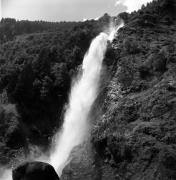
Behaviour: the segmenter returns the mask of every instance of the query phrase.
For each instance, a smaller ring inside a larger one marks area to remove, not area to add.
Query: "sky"
[[[143,3],[145,4],[152,0],[0,0],[1,11],[0,18],[4,17],[8,17],[15,18],[19,20],[34,20],[57,21],[81,21],[87,19],[95,19],[101,16],[105,13],[112,15],[116,15],[122,12],[126,11],[131,12],[140,8]]]

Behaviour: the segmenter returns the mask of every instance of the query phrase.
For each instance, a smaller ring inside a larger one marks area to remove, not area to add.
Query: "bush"
[[[135,54],[140,52],[139,49],[137,41],[133,38],[125,38],[125,40],[123,42],[123,47],[126,52],[126,53],[131,54]]]

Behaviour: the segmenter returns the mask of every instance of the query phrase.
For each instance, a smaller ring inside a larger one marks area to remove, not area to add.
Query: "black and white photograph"
[[[176,0],[0,0],[0,180],[176,180]]]

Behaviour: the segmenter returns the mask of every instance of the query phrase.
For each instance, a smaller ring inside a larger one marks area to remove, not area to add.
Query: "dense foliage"
[[[120,30],[119,37],[115,39],[113,45],[115,53],[115,59],[116,65],[114,65],[112,78],[107,83],[102,94],[100,94],[99,106],[102,112],[93,129],[92,136],[92,141],[97,152],[96,159],[100,162],[97,166],[97,169],[100,165],[103,170],[99,176],[102,179],[106,179],[107,174],[113,178],[110,179],[129,180],[157,180],[161,179],[166,180],[174,180],[176,177],[176,143],[175,139],[176,135],[176,60],[176,4],[174,0],[160,0],[150,3],[137,12],[131,14],[123,13],[119,15],[126,20],[126,26]]]
[[[0,100],[2,107],[2,111],[0,112],[1,120],[0,127],[5,130],[1,132],[0,137],[2,140],[0,147],[2,154],[5,152],[10,153],[14,150],[18,150],[25,147],[26,152],[27,144],[34,144],[46,147],[47,148],[52,136],[62,123],[64,110],[64,106],[67,102],[70,90],[71,80],[76,74],[83,57],[89,46],[91,40],[101,31],[103,27],[109,23],[110,18],[107,14],[98,21],[74,22],[63,22],[57,23],[43,22],[17,21],[13,19],[2,19],[0,25],[1,42],[0,47]],[[3,109],[9,106],[10,103],[12,107],[10,110],[17,113],[14,117],[12,112],[7,112]],[[19,137],[18,132],[22,133],[23,141],[18,138],[16,143],[14,137]],[[10,160],[10,155],[4,155],[3,157]],[[18,131],[19,127],[24,130]],[[5,137],[8,133],[8,139]],[[6,128],[11,129],[9,132]]]
[[[6,42],[10,40],[14,40],[18,35],[24,34],[37,33],[46,31],[50,31],[52,32],[57,30],[58,31],[65,31],[69,30],[78,23],[74,22],[54,22],[36,21],[30,21],[26,20],[18,21],[14,19],[10,18],[2,18],[0,22],[0,41],[2,42]]]
[[[78,161],[74,162],[67,168],[63,177],[73,179],[95,179],[144,180],[148,179],[153,180],[176,180],[176,140],[176,119],[176,53],[176,0],[156,0],[142,7],[138,12],[123,13],[119,15],[125,22],[125,26],[119,31],[119,35],[108,48],[104,62],[106,73],[102,77],[101,91],[92,109],[93,127],[92,136],[93,152],[88,147]],[[3,19],[0,26],[0,72],[0,163],[6,164],[15,157],[17,152],[28,152],[28,144],[35,144],[47,147],[53,134],[62,123],[64,110],[64,106],[67,102],[72,78],[76,75],[85,53],[91,41],[107,24],[110,17],[106,14],[97,21],[90,21],[74,23],[52,23],[44,22],[16,21],[12,19]]]

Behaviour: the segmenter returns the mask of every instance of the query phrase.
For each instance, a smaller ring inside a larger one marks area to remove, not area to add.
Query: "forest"
[[[99,108],[94,124],[91,137],[91,142],[96,153],[95,172],[101,170],[101,175],[96,173],[96,178],[101,179],[111,176],[121,180],[160,180],[171,180],[176,178],[176,138],[176,92],[176,4],[175,0],[156,0],[144,6],[138,11],[130,13],[121,13],[117,16],[124,20],[125,25],[120,31],[119,35],[108,48],[104,61],[106,72],[102,78],[101,91],[94,105]],[[61,126],[63,122],[63,116],[68,99],[73,78],[78,72],[84,56],[93,38],[105,29],[113,18],[106,14],[97,20],[90,20],[83,22],[66,22],[20,21],[9,18],[3,18],[0,23],[0,165],[10,165],[18,161],[18,155],[25,157],[31,150],[31,146],[38,146],[43,152],[47,152],[50,147],[52,137]],[[71,168],[65,171],[65,176],[71,171],[76,171],[77,179],[82,179],[81,171]],[[91,113],[97,114],[94,108]],[[109,174],[109,167],[112,172]]]
[[[0,127],[1,147],[0,153],[1,163],[8,164],[15,157],[17,152],[21,151],[25,154],[29,152],[29,144],[38,145],[45,151],[49,146],[51,138],[61,125],[63,120],[64,107],[67,102],[71,84],[71,79],[76,75],[85,53],[89,46],[92,39],[109,23],[110,17],[107,13],[99,21],[75,22],[66,22],[54,23],[38,21],[34,22],[28,21],[18,21],[9,18],[1,20],[0,29],[1,34],[0,55],[0,103],[1,101],[0,110]]]

